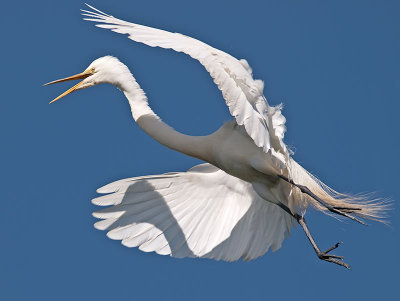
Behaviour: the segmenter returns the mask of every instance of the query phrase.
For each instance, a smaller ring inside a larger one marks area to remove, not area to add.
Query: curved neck
[[[125,78],[122,85],[118,85],[128,99],[135,122],[150,136],[160,143],[169,148],[193,157],[206,161],[206,136],[190,136],[178,132],[162,121],[160,117],[155,114],[148,104],[148,100],[145,94],[131,73],[125,75]]]

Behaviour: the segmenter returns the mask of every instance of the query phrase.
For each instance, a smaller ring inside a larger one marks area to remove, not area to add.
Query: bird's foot
[[[367,225],[365,222],[359,219],[354,216],[349,214],[349,213],[353,213],[358,211],[362,209],[358,208],[342,207],[337,206],[333,206],[325,205],[326,208],[330,211],[339,215],[341,215],[351,219],[361,224],[366,225]]]
[[[347,207],[335,206],[332,208],[339,210],[343,212],[354,213],[358,211],[361,211],[361,208],[353,207]]]
[[[326,261],[331,262],[344,267],[348,269],[350,269],[350,266],[346,263],[343,261],[344,257],[331,254],[328,253],[331,252],[331,251],[339,247],[339,245],[343,242],[339,242],[335,244],[335,245],[328,249],[324,252],[317,252],[317,255],[319,259]]]
[[[336,214],[344,216],[357,222],[364,225],[368,225],[366,223],[353,215],[349,214],[350,213],[356,213],[361,210],[361,208],[353,207],[333,206],[331,206],[327,204],[313,193],[305,186],[300,185],[296,185],[302,192],[307,194],[313,198],[330,211]]]

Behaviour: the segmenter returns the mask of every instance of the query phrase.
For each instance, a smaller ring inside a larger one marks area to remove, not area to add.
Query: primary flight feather
[[[126,96],[131,107],[133,118],[144,131],[165,146],[206,162],[185,172],[133,178],[117,181],[97,190],[104,195],[93,200],[94,204],[107,207],[93,214],[101,220],[95,224],[96,229],[105,230],[111,239],[121,240],[123,245],[174,257],[200,257],[233,261],[240,259],[251,260],[263,255],[268,249],[277,250],[288,235],[296,221],[302,226],[319,258],[349,268],[343,257],[329,254],[338,244],[325,251],[321,251],[311,236],[304,219],[305,209],[310,205],[319,210],[340,215],[362,223],[361,218],[379,219],[386,208],[384,204],[338,193],[319,181],[293,160],[283,140],[285,131],[285,119],[281,112],[281,106],[270,106],[263,95],[263,81],[253,79],[251,68],[245,59],[239,60],[226,53],[190,37],[120,20],[89,6],[93,11],[82,10],[87,20],[97,22],[97,26],[128,35],[129,39],[155,47],[160,47],[182,52],[199,61],[207,70],[220,90],[234,120],[226,123],[212,135],[194,137],[179,133],[163,122],[150,108],[147,97],[128,68],[115,57],[107,56],[93,61],[85,71],[74,76],[52,82],[48,84],[77,79],[82,81],[56,98],[52,102],[74,91],[103,83],[109,83],[119,88]]]

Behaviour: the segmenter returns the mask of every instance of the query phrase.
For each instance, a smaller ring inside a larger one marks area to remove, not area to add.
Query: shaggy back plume
[[[290,157],[289,166],[289,170],[291,178],[296,184],[305,186],[328,205],[334,207],[338,207],[349,208],[346,212],[352,215],[381,222],[386,223],[385,218],[390,207],[390,203],[386,200],[376,199],[371,199],[370,195],[351,195],[340,193],[329,187],[319,180]],[[331,214],[329,210],[311,197],[303,193],[298,188],[293,188],[292,192],[292,196],[297,206],[304,210],[308,204],[312,204],[314,208],[327,214]]]

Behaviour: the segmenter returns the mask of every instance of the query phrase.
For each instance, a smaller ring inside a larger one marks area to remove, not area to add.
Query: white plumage
[[[94,216],[103,220],[94,224],[97,229],[108,231],[108,237],[119,240],[127,247],[139,247],[140,250],[148,252],[153,251],[163,255],[169,254],[175,257],[201,257],[234,261],[242,258],[248,260],[261,256],[270,248],[275,251],[280,248],[283,240],[290,232],[294,219],[274,204],[266,202],[255,193],[250,184],[227,174],[223,171],[209,164],[201,164],[186,172],[134,178],[117,181],[99,189],[98,193],[112,193],[92,200],[95,205],[105,206],[114,205],[94,213]]]
[[[288,155],[286,147],[282,140],[285,130],[285,118],[280,113],[281,106],[270,108],[263,94],[263,82],[252,78],[252,70],[247,61],[243,59],[239,60],[226,53],[190,37],[177,33],[172,33],[162,30],[123,21],[99,11],[97,12],[84,11],[83,15],[87,16],[86,20],[100,22],[96,26],[108,29],[121,34],[127,34],[131,40],[155,47],[170,49],[187,54],[201,63],[209,73],[221,91],[231,114],[239,125],[244,125],[247,133],[254,141],[257,146],[263,148],[264,152],[270,151],[284,162],[284,156]]]
[[[328,253],[339,246],[338,244],[323,253],[312,239],[303,217],[306,208],[311,205],[324,212],[332,212],[362,222],[355,216],[374,219],[379,218],[385,207],[382,203],[360,201],[360,199],[337,193],[319,181],[293,160],[283,141],[285,130],[285,118],[281,112],[281,105],[270,107],[263,94],[263,82],[252,78],[252,69],[245,59],[238,60],[228,54],[187,36],[122,21],[91,7],[95,11],[83,11],[88,20],[98,22],[97,26],[128,35],[130,39],[155,47],[169,48],[189,55],[197,60],[206,68],[221,91],[234,121],[228,122],[211,135],[194,137],[179,133],[163,122],[149,107],[147,97],[127,67],[116,58],[108,56],[94,60],[84,72],[49,84],[75,79],[84,79],[58,97],[53,102],[74,91],[103,83],[109,83],[119,88],[128,99],[134,120],[149,135],[165,146],[206,162],[185,172],[133,178],[117,181],[99,189],[98,193],[107,194],[92,200],[95,205],[108,207],[94,213],[95,218],[102,219],[95,224],[96,229],[105,230],[111,239],[121,240],[124,246],[137,247],[143,251],[178,257],[201,257],[232,261],[240,259],[251,260],[264,254],[268,249],[275,250],[279,249],[296,221],[303,227],[319,258],[347,267],[342,258]]]

